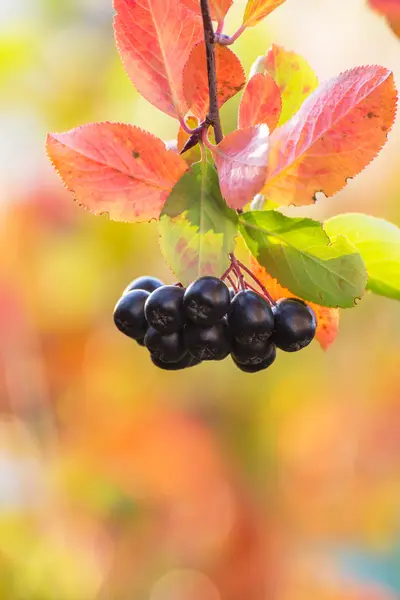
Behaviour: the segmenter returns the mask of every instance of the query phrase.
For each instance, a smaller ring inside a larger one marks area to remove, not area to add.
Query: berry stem
[[[238,291],[237,286],[232,277],[230,276],[228,276],[227,279],[233,289],[235,293],[235,295]]]
[[[236,259],[235,259],[239,268],[243,270],[259,287],[262,291],[265,296],[271,304],[275,305],[275,301],[274,300],[268,291],[252,272],[241,262]]]
[[[229,276],[233,270],[233,268],[231,264],[228,269],[225,271],[221,277],[221,280],[224,281],[225,279],[229,279]]]
[[[223,139],[223,135],[219,112],[216,70],[215,51],[216,38],[213,27],[210,12],[209,4],[208,0],[200,0],[201,11],[202,15],[204,34],[204,38],[206,47],[207,65],[209,92],[209,110],[206,121],[213,126],[215,135],[217,145]]]
[[[241,289],[242,291],[246,290],[244,277],[242,272],[238,261],[233,253],[232,252],[229,256],[231,263],[232,269],[236,276],[238,280]]]

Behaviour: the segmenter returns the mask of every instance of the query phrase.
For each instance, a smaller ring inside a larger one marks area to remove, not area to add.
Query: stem
[[[221,32],[217,30],[218,35],[216,40],[220,45],[224,45],[228,46],[233,44],[240,36],[245,30],[247,28],[243,25],[241,25],[237,31],[231,36],[225,35],[221,33]]]
[[[236,284],[231,276],[228,276],[227,279],[235,293],[235,295],[238,291]]]
[[[223,138],[222,130],[219,112],[217,89],[216,64],[215,57],[215,43],[216,41],[210,13],[208,0],[200,0],[201,10],[203,22],[204,37],[206,48],[207,65],[209,92],[209,112],[206,120],[213,126],[215,134],[216,143],[218,144]]]
[[[248,275],[250,276],[255,283],[259,286],[263,293],[271,304],[275,304],[274,300],[268,291],[252,272],[241,262],[236,259],[235,259],[237,266],[241,269]]]

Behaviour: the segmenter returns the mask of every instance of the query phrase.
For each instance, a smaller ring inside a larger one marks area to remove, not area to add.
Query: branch
[[[205,45],[206,45],[207,66],[209,90],[209,112],[206,119],[214,128],[215,138],[217,145],[223,138],[222,130],[219,112],[217,89],[216,64],[215,57],[215,36],[211,18],[208,0],[200,0],[203,23]]]

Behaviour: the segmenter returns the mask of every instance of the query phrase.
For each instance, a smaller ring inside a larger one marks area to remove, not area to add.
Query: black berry
[[[272,351],[272,346],[275,353],[275,346],[268,340],[260,341],[256,341],[249,344],[241,344],[235,340],[233,340],[231,354],[234,361],[244,365],[254,365],[262,363],[270,356]]]
[[[186,352],[184,345],[182,332],[176,332],[163,335],[150,326],[145,337],[145,345],[152,355],[156,357],[163,362],[167,363],[180,361],[185,356]]]
[[[266,369],[272,365],[275,360],[276,356],[276,348],[274,344],[270,342],[269,347],[269,354],[263,361],[254,364],[246,363],[241,363],[235,360],[236,359],[232,356],[234,362],[237,367],[244,372],[249,373],[256,373]]]
[[[189,324],[185,327],[184,334],[185,345],[192,356],[199,360],[222,360],[229,354],[230,350],[229,332],[226,320],[222,320],[208,328],[200,327],[197,325]]]
[[[293,352],[298,351],[310,344],[314,337],[316,332],[316,319],[313,311],[302,301],[295,299],[285,299],[278,301],[274,310],[275,314],[275,328],[273,340],[279,349],[289,352]]]
[[[272,334],[274,327],[274,316],[271,308],[267,300],[252,290],[247,290],[237,293],[231,304],[231,309],[228,318],[229,328],[234,338],[241,344],[250,344],[254,342],[263,341],[267,340]]]
[[[161,333],[165,334],[174,333],[183,327],[185,321],[183,309],[183,298],[185,291],[183,288],[175,286],[163,286],[152,292],[145,305],[145,315],[149,325]]]
[[[232,301],[236,294],[236,293],[233,288],[229,287],[228,290],[229,288],[230,300]]]
[[[215,277],[209,276],[204,276],[192,283],[187,289],[184,296],[184,309],[189,320],[197,325],[204,327],[208,327],[218,321],[227,313],[230,303],[230,295],[229,290],[223,281]]]
[[[115,324],[120,331],[130,337],[139,340],[143,338],[147,330],[147,323],[145,317],[144,306],[150,295],[147,291],[141,290],[134,290],[122,296],[115,307],[114,312],[114,320]]]
[[[135,279],[126,287],[123,293],[124,294],[130,291],[138,289],[144,290],[150,293],[164,285],[162,281],[154,277],[148,276],[143,276]]]
[[[156,355],[151,354],[150,356],[152,361],[154,365],[161,369],[171,371],[175,371],[180,370],[197,365],[201,362],[196,360],[188,353],[183,356],[183,357],[180,361],[172,363],[168,363],[163,361]]]

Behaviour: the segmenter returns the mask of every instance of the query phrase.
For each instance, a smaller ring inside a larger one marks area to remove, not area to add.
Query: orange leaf
[[[397,98],[392,73],[383,67],[370,66],[354,68],[320,86],[305,102],[297,114],[284,125],[274,131],[271,137],[271,148],[268,177],[263,192],[271,200],[283,204],[306,205],[315,201],[315,194],[321,190],[329,197],[343,188],[348,178],[354,177],[376,156],[386,141],[388,132],[394,122]]]
[[[389,25],[397,36],[400,37],[400,4],[399,0],[369,0],[369,3],[372,8],[386,17]]]
[[[173,187],[187,168],[185,161],[172,150],[167,150],[163,142],[151,134],[133,126],[116,123],[91,124],[60,134],[49,134],[47,141],[47,149],[49,156],[68,189],[74,192],[77,202],[96,214],[108,213],[111,219],[119,221],[142,221],[158,218],[165,202]]]
[[[267,16],[282,4],[286,1],[284,0],[248,0],[243,20],[243,26],[248,27],[252,27],[256,25]]]
[[[209,3],[211,14],[212,19],[219,22],[223,21],[228,11],[233,4],[233,0],[209,0]],[[201,13],[199,0],[180,0],[181,5],[182,4],[195,13],[200,15]]]
[[[282,110],[279,121],[279,125],[282,125],[298,111],[306,98],[318,87],[318,79],[316,75],[305,59],[299,55],[293,52],[285,50],[283,47],[273,44],[271,48],[267,53],[264,63],[265,69],[273,78],[277,84],[280,90],[282,99]]]
[[[209,93],[207,69],[205,42],[200,42],[193,50],[184,69],[183,77],[185,97],[189,108],[193,114],[201,120],[205,118],[209,108]],[[243,88],[245,84],[245,74],[239,59],[227,46],[215,45],[215,52],[218,92],[218,103],[220,107]]]
[[[222,194],[230,208],[239,209],[246,205],[261,189],[266,177],[269,146],[269,133],[267,125],[259,125],[243,129],[239,129],[228,135],[216,146],[210,148],[217,167]]]
[[[257,73],[249,80],[242,97],[239,109],[239,127],[242,128],[264,123],[268,126],[271,133],[276,127],[279,120],[282,108],[282,103],[281,94],[278,86],[272,77],[268,74]]]
[[[316,338],[324,350],[327,350],[330,345],[335,341],[338,332],[339,324],[339,309],[324,307],[311,302],[306,302],[313,310],[317,319],[317,329]],[[280,285],[276,279],[272,278],[262,266],[260,266],[256,260],[252,257],[252,272],[266,288],[274,300],[276,301],[282,298],[287,298],[296,297],[290,291]]]
[[[183,91],[182,73],[192,48],[203,36],[201,20],[177,0],[114,0],[114,6],[117,13],[114,24],[117,46],[127,73],[138,91],[152,104],[172,117],[182,116],[188,111]]]

